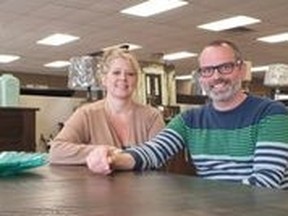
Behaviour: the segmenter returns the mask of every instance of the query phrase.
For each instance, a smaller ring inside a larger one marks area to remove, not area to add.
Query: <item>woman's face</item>
[[[106,89],[107,93],[107,95],[118,98],[124,99],[128,99],[132,97],[133,93],[136,88],[137,84],[137,71],[135,71],[130,62],[130,61],[120,57],[115,59],[114,59],[110,62],[110,66],[108,72],[103,76],[102,81],[103,85]]]

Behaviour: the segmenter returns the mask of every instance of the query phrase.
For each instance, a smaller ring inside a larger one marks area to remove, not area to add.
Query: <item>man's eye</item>
[[[220,66],[220,70],[230,70],[233,66],[233,64],[232,63],[228,63]]]
[[[212,73],[214,69],[211,67],[212,68],[208,67],[207,68],[203,68],[202,71],[202,73],[207,74]]]

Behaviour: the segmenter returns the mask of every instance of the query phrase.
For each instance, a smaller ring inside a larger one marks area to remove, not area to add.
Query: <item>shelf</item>
[[[33,95],[50,96],[68,97],[72,97],[74,95],[75,91],[75,90],[68,89],[54,88],[35,88],[31,88],[21,87],[20,92],[20,94],[25,95]]]
[[[189,95],[177,94],[177,103],[190,104],[204,104],[208,101],[208,97],[207,96],[199,95]]]

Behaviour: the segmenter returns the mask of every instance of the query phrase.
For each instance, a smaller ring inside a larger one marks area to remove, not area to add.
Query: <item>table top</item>
[[[128,172],[120,172],[107,176],[95,175],[88,171],[86,167],[76,166],[46,166],[13,176],[0,178],[0,216],[7,216],[49,216],[61,215],[70,216],[163,216],[219,216],[269,216],[288,216],[288,195],[287,191],[257,188],[231,183],[200,179],[196,177],[164,173],[153,171],[140,173]]]

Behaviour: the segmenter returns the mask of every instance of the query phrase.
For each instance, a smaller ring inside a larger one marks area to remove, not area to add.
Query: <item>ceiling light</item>
[[[197,26],[199,28],[214,31],[220,31],[234,28],[248,25],[261,22],[261,20],[246,16],[239,15],[241,16],[237,16],[226,19],[221,20],[205,24]]]
[[[257,40],[269,43],[275,43],[288,41],[288,32],[284,33],[282,33],[268,36],[264,37],[257,38]]]
[[[192,53],[184,51],[180,52],[168,54],[166,54],[163,56],[163,60],[176,60],[185,58],[194,57],[198,55],[196,53]]]
[[[45,67],[60,68],[65,67],[70,65],[70,62],[68,61],[54,61],[49,63],[48,63],[44,65]]]
[[[14,55],[7,55],[4,54],[0,55],[0,63],[9,63],[17,60],[21,57]]]
[[[163,12],[180,7],[188,4],[188,2],[181,0],[149,0],[134,6],[121,10],[121,13],[138,16],[145,17],[151,16]]]
[[[115,45],[104,48],[101,50],[105,51],[109,49],[118,48],[125,48],[123,47],[127,46],[129,51],[134,50],[142,48],[140,45],[133,44],[129,43],[124,43],[116,45]]]
[[[53,34],[47,37],[37,41],[37,44],[47,45],[56,46],[62,45],[79,39],[79,37],[71,35],[65,34],[55,33],[57,34]]]
[[[267,65],[268,66],[264,65],[266,66],[259,66],[253,67],[251,68],[251,72],[264,72],[268,70],[269,66]]]
[[[193,77],[191,74],[189,75],[180,75],[175,77],[176,80],[191,80]]]

